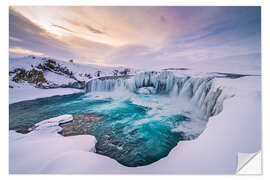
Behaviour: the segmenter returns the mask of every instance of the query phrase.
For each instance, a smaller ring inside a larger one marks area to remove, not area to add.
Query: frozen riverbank
[[[172,150],[168,156],[150,165],[141,167],[133,168],[124,167],[112,159],[90,152],[94,141],[90,135],[85,136],[63,137],[55,132],[48,134],[22,135],[10,130],[10,172],[13,173],[166,173],[183,173],[187,174],[192,173],[212,173],[231,174],[235,172],[237,165],[237,152],[244,152],[249,153],[259,151],[261,146],[261,102],[260,77],[243,77],[236,79],[220,79],[221,83],[231,88],[235,93],[235,97],[225,101],[223,111],[216,116],[210,118],[209,122],[206,129],[201,136],[195,140],[189,141],[181,142]],[[76,145],[77,140],[88,145],[81,147]],[[56,143],[62,146],[55,146],[55,137],[60,140]],[[38,158],[31,158],[31,164],[27,158],[34,156]],[[67,144],[71,148],[67,148],[65,144]],[[74,152],[73,148],[77,149]],[[47,152],[54,152],[53,154]]]
[[[64,88],[46,89],[41,89],[28,85],[26,85],[19,88],[18,87],[14,88],[9,88],[9,104],[27,100],[32,100],[34,99],[47,97],[59,95],[65,95],[75,93],[82,92],[82,90],[69,88]]]

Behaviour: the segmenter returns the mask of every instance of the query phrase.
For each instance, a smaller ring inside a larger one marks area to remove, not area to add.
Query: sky
[[[163,7],[125,7],[65,6],[12,6],[9,10],[9,54],[10,58],[19,57],[30,55],[43,56],[51,57],[56,59],[65,60],[73,59],[76,63],[93,64],[107,66],[125,66],[137,68],[166,67],[181,67],[187,64],[194,63],[210,63],[236,61],[250,61],[259,62],[261,55],[261,11],[260,7],[184,7],[175,7],[171,6]]]

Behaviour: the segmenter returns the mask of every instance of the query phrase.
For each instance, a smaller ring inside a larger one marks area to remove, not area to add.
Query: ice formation
[[[223,91],[222,87],[218,86],[215,82],[215,78],[210,76],[204,77],[192,77],[188,76],[180,77],[175,76],[172,72],[167,71],[159,72],[153,72],[144,72],[134,76],[130,78],[120,78],[118,79],[114,78],[110,78],[102,80],[100,79],[96,79],[90,80],[87,84],[86,88],[86,92],[89,93],[99,91],[122,91],[126,90],[132,92],[142,94],[158,94],[163,95],[178,96],[182,98],[188,100],[198,107],[201,111],[205,118],[215,115],[222,111],[222,106],[224,99],[228,97]]]

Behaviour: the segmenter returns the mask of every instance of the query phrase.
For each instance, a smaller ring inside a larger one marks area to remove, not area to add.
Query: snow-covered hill
[[[136,74],[135,70],[129,68],[121,67],[108,67],[92,65],[80,64],[72,62],[68,62],[57,60],[51,58],[34,56],[30,55],[22,58],[10,59],[9,64],[9,87],[14,88],[30,86],[43,89],[56,88],[67,88],[84,89],[85,85],[90,79],[99,77],[108,76],[115,76],[127,74]]]

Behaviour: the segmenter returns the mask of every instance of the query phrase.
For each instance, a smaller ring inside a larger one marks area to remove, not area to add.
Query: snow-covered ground
[[[10,173],[60,173],[64,174],[73,173],[147,173],[164,174],[173,173],[177,174],[181,173],[188,174],[234,174],[237,167],[237,152],[253,153],[261,150],[261,76],[247,76],[235,79],[223,78],[216,78],[217,83],[221,84],[228,90],[234,93],[235,96],[224,101],[223,111],[219,114],[210,118],[205,131],[196,139],[191,141],[179,142],[177,146],[170,152],[168,156],[152,164],[146,166],[131,168],[123,166],[114,160],[94,153],[95,137],[88,135],[84,135],[64,137],[56,133],[62,129],[57,125],[61,122],[71,120],[72,116],[66,115],[43,121],[37,124],[38,128],[27,134],[20,134],[13,131],[9,131],[9,159]],[[25,86],[22,88],[10,88],[10,103],[16,102],[28,99],[78,92],[80,90],[68,89],[52,89],[46,90]],[[241,73],[249,73],[260,75],[260,68],[255,71],[241,71]],[[189,73],[196,75],[202,75],[205,74],[190,70]],[[228,72],[228,69],[224,70],[221,72]],[[179,72],[179,76],[183,73]]]
[[[252,153],[257,152],[261,150],[261,89],[260,91],[261,82],[260,77],[245,77],[237,79],[222,79],[223,83],[234,88],[235,93],[235,97],[225,100],[223,110],[219,115],[210,118],[205,131],[196,140],[181,142],[171,151],[168,157],[160,160],[152,165],[152,168],[147,169],[143,172],[162,173],[186,173],[190,174],[197,173],[201,174],[205,173],[210,174],[214,173],[215,174],[219,173],[224,174],[230,173],[231,174],[235,173],[237,166],[237,152]]]
[[[33,91],[33,99],[41,95],[40,97],[44,97],[44,91],[37,91],[33,89],[29,89],[30,87],[47,88],[45,89],[62,88],[83,89],[86,83],[91,79],[100,77],[109,76],[121,75],[125,70],[129,70],[128,74],[136,74],[137,70],[131,68],[121,67],[106,67],[94,65],[81,64],[74,62],[68,62],[52,59],[53,58],[34,56],[26,56],[26,57],[11,59],[9,61],[9,81],[10,99],[10,103],[16,102],[21,100],[25,100],[29,99],[28,93],[24,92]],[[60,95],[64,93],[65,94],[73,91],[70,90],[59,89],[57,90],[49,90],[47,96],[54,95],[59,90]],[[16,95],[19,93],[19,96]]]
[[[126,67],[119,67],[101,66],[95,65],[81,64],[74,62],[69,62],[53,59],[48,57],[30,56],[24,56],[26,57],[18,58],[14,58],[9,60],[9,71],[11,71],[17,68],[22,68],[26,70],[30,70],[39,65],[50,59],[54,61],[62,67],[66,67],[68,69],[73,72],[75,77],[80,80],[90,80],[87,78],[80,75],[89,74],[89,72],[93,78],[95,76],[96,71],[101,71],[101,76],[109,76],[113,75],[113,70],[123,71]],[[136,70],[134,69],[130,69],[130,74],[134,74]]]
[[[59,95],[65,95],[75,93],[82,92],[82,90],[69,88],[64,88],[46,89],[42,89],[36,88],[30,85],[26,84],[22,87],[13,88],[9,88],[9,104],[27,100],[32,100],[34,99],[47,97]]]
[[[55,132],[54,128],[48,133],[35,133],[35,131],[29,134],[23,135],[10,130],[10,172],[13,173],[189,173],[220,173],[224,174],[229,173],[231,174],[235,172],[237,165],[237,152],[253,153],[261,150],[261,104],[260,77],[244,77],[237,79],[220,79],[228,86],[232,86],[235,92],[235,97],[226,100],[224,104],[224,110],[218,115],[211,118],[204,133],[196,140],[181,142],[172,150],[168,156],[148,166],[133,168],[124,167],[112,159],[93,153],[93,149],[95,140],[92,136],[85,136],[63,137]],[[35,151],[30,151],[30,149],[35,149]]]
[[[116,70],[121,73],[126,67],[106,67],[94,65],[80,64],[73,62],[67,62],[53,59],[45,57],[33,56],[24,56],[26,57],[10,59],[9,62],[9,72],[13,71],[17,68],[22,68],[28,71],[33,69],[37,69],[36,67],[40,64],[44,64],[47,60],[51,59],[61,66],[66,68],[73,73],[74,77],[78,80],[87,82],[91,79],[96,78],[96,72],[99,71],[101,72],[100,77],[105,76],[114,76],[113,71]],[[9,86],[10,84],[9,93],[9,104],[21,101],[53,96],[57,95],[61,95],[70,94],[83,91],[78,89],[70,88],[57,88],[45,89],[35,88],[35,84],[32,84],[24,81],[19,83],[12,81],[14,74],[9,75]],[[64,84],[73,83],[77,81],[75,80],[65,75],[66,74],[57,73],[49,71],[45,71],[44,74],[45,79],[50,83],[59,85]],[[130,74],[136,74],[136,69],[130,69]],[[90,79],[84,74],[91,75]]]

